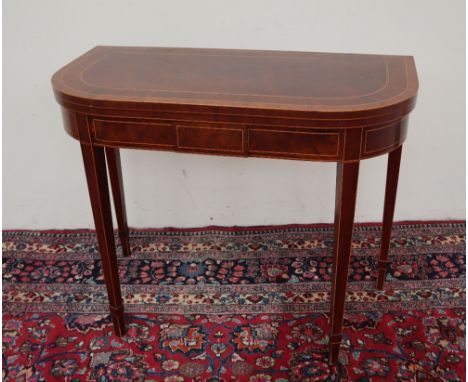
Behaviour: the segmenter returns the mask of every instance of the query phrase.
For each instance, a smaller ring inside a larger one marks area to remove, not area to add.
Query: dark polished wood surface
[[[342,118],[338,114],[346,112],[345,118],[374,114],[377,110],[381,113],[401,115],[402,111],[412,107],[418,84],[412,57],[351,54],[208,49],[114,47],[98,46],[57,72],[53,78],[53,85],[62,102],[76,103],[85,106],[125,109],[151,109],[154,104],[195,110],[193,106],[217,107],[219,111],[226,107],[230,112],[245,114],[244,108],[256,110],[265,115],[269,110],[290,111],[301,111],[304,116],[322,114]]]
[[[120,291],[106,169],[107,160],[123,255],[130,255],[119,148],[135,148],[221,155],[337,162],[334,265],[332,289],[330,345],[330,362],[337,362],[342,335],[342,327],[359,167],[360,160],[389,153],[381,252],[378,263],[378,287],[382,289],[386,272],[402,145],[406,137],[408,117],[416,102],[418,83],[413,57],[406,56],[209,49],[117,47],[97,46],[55,73],[52,80],[55,97],[62,107],[65,131],[81,143],[86,174],[115,331],[118,336],[124,332],[123,303]]]

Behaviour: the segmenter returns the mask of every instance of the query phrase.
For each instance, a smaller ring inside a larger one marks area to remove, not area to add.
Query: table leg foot
[[[376,286],[377,289],[382,290],[384,289],[385,278],[386,276],[386,271],[379,269],[378,274]]]
[[[341,342],[342,338],[342,334],[335,334],[330,336],[329,345],[329,364],[332,365],[336,364],[338,360]]]
[[[125,327],[124,314],[124,310],[123,306],[117,307],[109,306],[110,311],[113,324],[113,328],[115,336],[121,337],[125,334],[126,330]]]
[[[379,260],[378,265],[378,272],[377,281],[376,285],[377,289],[383,290],[386,277],[388,268],[390,263],[389,261]]]
[[[129,234],[128,230],[125,232],[119,231],[119,236],[122,248],[122,252],[124,257],[128,257],[132,254],[131,253],[129,238]]]

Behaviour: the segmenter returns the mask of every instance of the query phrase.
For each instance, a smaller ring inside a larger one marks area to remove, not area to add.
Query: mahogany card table
[[[55,73],[51,79],[55,96],[62,109],[65,131],[80,142],[115,335],[121,336],[125,332],[123,303],[120,287],[107,175],[110,180],[118,226],[118,231],[124,256],[130,256],[129,235],[125,207],[119,148],[162,150],[191,153],[248,157],[280,158],[294,160],[336,162],[335,236],[329,344],[329,362],[337,362],[340,347],[360,161],[372,157],[388,154],[381,246],[377,268],[377,288],[383,288],[386,273],[402,146],[407,134],[408,115],[415,105],[418,87],[416,68],[412,56],[403,56],[240,50],[97,46]]]

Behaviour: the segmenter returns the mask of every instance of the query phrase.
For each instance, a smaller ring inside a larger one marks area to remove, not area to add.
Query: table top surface
[[[324,113],[348,113],[395,107],[414,102],[419,87],[413,57],[406,56],[270,51],[181,48],[160,48],[97,46],[53,74],[52,82],[57,98],[89,106],[113,102],[152,105],[174,104],[183,105],[297,111]]]

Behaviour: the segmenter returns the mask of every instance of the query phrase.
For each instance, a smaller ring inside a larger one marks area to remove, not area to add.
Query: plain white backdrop
[[[95,45],[163,46],[287,50],[414,55],[419,74],[420,90],[417,105],[410,118],[409,135],[404,146],[395,220],[465,218],[465,2],[461,0],[395,0],[389,1],[359,0],[351,1],[199,0],[195,1],[123,0],[3,0],[3,228],[72,228],[93,226],[79,144],[64,133],[59,107],[54,100],[49,80],[54,71]],[[282,160],[248,159],[144,151],[122,150],[122,158],[129,225],[135,227],[233,225],[332,222],[334,205],[335,165]],[[381,221],[387,157],[362,161],[360,176],[356,221]]]

